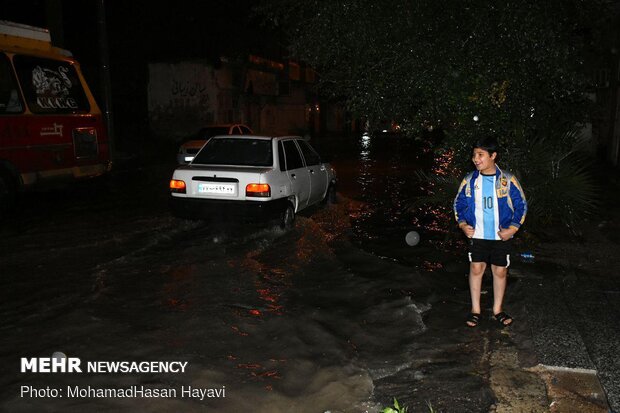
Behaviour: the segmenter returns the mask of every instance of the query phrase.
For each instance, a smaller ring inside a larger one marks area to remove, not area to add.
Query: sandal
[[[475,327],[477,326],[480,319],[480,314],[478,313],[469,313],[466,320],[466,325],[471,328]]]
[[[494,315],[494,319],[502,326],[500,327],[506,327],[512,325],[513,321],[513,318],[508,314],[504,312],[497,313],[499,314]]]

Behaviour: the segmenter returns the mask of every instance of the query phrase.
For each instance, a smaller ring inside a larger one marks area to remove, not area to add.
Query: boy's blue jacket
[[[501,228],[508,228],[512,226],[518,229],[524,222],[527,211],[527,202],[523,191],[515,176],[509,172],[505,172],[496,166],[496,192],[498,203],[498,211]],[[454,201],[454,209],[455,217],[458,223],[466,223],[475,228],[476,221],[475,216],[474,192],[476,180],[481,173],[477,170],[467,174],[461,183],[456,197]]]

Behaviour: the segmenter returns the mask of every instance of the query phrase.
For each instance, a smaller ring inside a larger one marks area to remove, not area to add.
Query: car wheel
[[[337,196],[336,189],[334,184],[331,184],[327,189],[325,197],[323,201],[325,205],[332,205],[337,203]]]
[[[289,229],[293,227],[295,223],[295,211],[293,205],[290,203],[288,203],[286,208],[282,213],[281,215],[280,226],[282,229]]]

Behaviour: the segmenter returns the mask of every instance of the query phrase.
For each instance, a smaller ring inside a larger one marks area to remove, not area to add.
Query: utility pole
[[[105,0],[97,0],[98,27],[99,47],[101,70],[100,68],[102,102],[103,114],[108,134],[108,141],[110,157],[113,161],[115,157],[115,141],[113,121],[112,99],[109,60],[109,52],[107,34],[106,16],[105,7]]]
[[[63,15],[62,5],[60,0],[49,0],[45,2],[46,10],[46,26],[49,30],[53,44],[58,47],[65,48],[64,34]]]

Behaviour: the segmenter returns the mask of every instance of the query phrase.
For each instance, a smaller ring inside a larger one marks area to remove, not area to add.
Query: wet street
[[[320,140],[312,143],[331,159],[339,175],[338,204],[313,209],[298,216],[295,228],[286,232],[273,225],[188,221],[171,217],[167,207],[167,183],[174,165],[170,162],[127,165],[106,184],[85,185],[25,196],[15,217],[2,225],[0,240],[1,286],[0,411],[13,412],[212,412],[377,412],[396,396],[414,411],[427,411],[427,401],[444,412],[485,412],[495,399],[481,367],[490,348],[503,346],[509,338],[499,331],[470,331],[462,327],[463,310],[469,306],[461,237],[446,236],[444,221],[453,219],[449,211],[407,207],[422,189],[415,173],[422,170],[445,175],[445,159],[432,153],[424,144],[405,139],[387,138],[373,140]],[[188,362],[184,372],[74,373],[20,373],[20,357],[51,357],[55,351],[86,361],[163,361]],[[140,388],[171,392],[167,397],[79,397],[67,391],[74,388]],[[406,245],[405,235],[414,229],[420,233],[421,243],[413,247]],[[187,388],[213,390],[210,398],[181,392]],[[35,396],[36,389],[59,389],[59,397]]]
[[[332,157],[340,176],[339,204],[299,215],[295,229],[286,232],[272,225],[251,226],[185,221],[168,215],[166,182],[174,165],[129,166],[106,185],[86,185],[23,197],[16,219],[6,222],[1,236],[2,288],[2,409],[6,411],[84,411],[93,407],[100,411],[172,410],[195,411],[377,411],[376,385],[410,366],[418,335],[426,329],[422,314],[428,309],[428,274],[442,265],[422,258],[422,250],[432,251],[431,241],[406,211],[407,202],[416,191],[414,171],[433,164],[432,154],[419,145],[405,140],[359,141],[317,144]],[[57,350],[82,360],[126,361],[185,360],[189,366],[184,374],[19,374],[19,357],[48,357]],[[113,399],[19,397],[22,384],[37,388],[73,386],[113,387],[143,385],[155,388],[178,388],[188,386],[226,389],[226,397],[203,401],[189,398]],[[411,229],[420,230],[424,240],[416,247],[407,247],[404,236]],[[385,394],[380,402],[388,401],[399,394]]]

